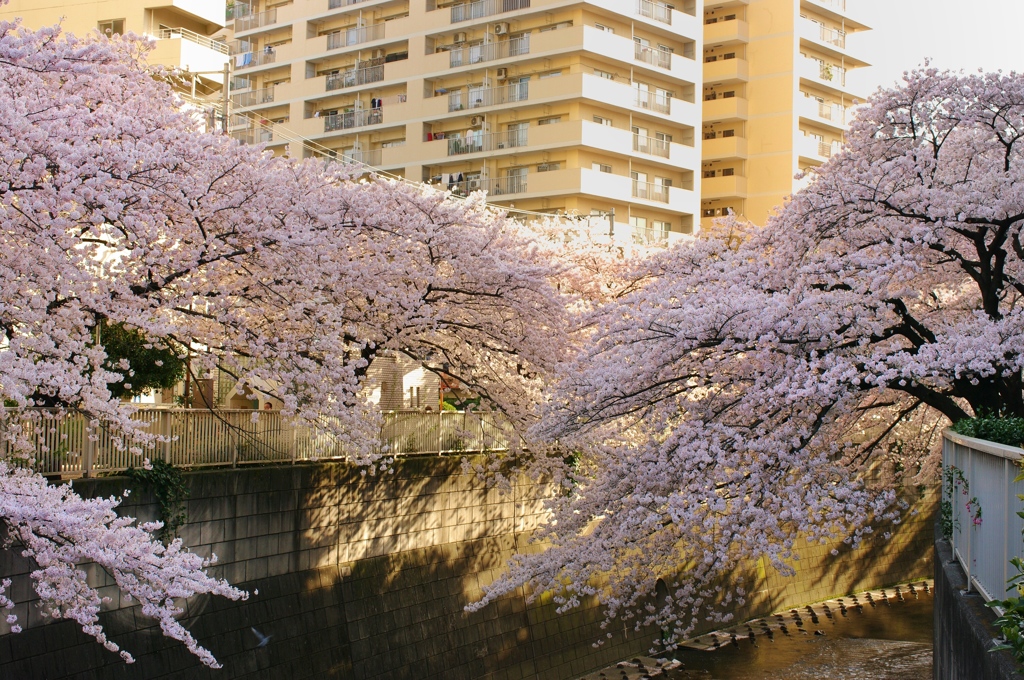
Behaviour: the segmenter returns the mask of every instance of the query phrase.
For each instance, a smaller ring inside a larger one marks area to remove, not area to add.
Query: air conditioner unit
[[[503,35],[509,33],[509,24],[506,22],[502,22],[494,24],[493,29],[493,35]]]
[[[468,182],[468,189],[471,191],[479,190],[481,187],[481,178],[471,178]]]
[[[484,116],[472,116],[470,122],[471,127],[477,127],[482,125],[484,121]]]
[[[508,69],[503,67],[497,69],[497,80],[506,80],[508,76]]]
[[[453,42],[457,44],[466,42],[467,36],[466,32],[456,32],[453,38]]]

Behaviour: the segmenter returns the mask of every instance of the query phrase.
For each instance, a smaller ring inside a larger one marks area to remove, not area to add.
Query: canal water
[[[679,649],[672,655],[684,665],[661,676],[675,680],[925,680],[932,677],[933,598],[930,590],[905,598],[847,610],[844,615],[821,619],[812,626],[808,620],[805,633],[789,625],[789,635],[776,631],[771,639],[764,635],[738,640],[714,651]]]
[[[722,642],[718,649],[708,650],[681,648],[672,653],[674,660],[666,667],[667,660],[639,657],[588,676],[585,680],[637,680],[644,678],[676,680],[925,680],[932,677],[932,589],[920,585],[913,593],[905,589],[895,598],[893,590],[884,591],[887,599],[881,599],[877,590],[873,599],[848,597],[812,607],[817,613],[812,616],[810,606],[792,612],[782,612],[750,626],[741,625],[732,630],[754,631],[755,635],[731,640],[728,635],[718,637]],[[713,637],[705,636],[702,643],[708,643]]]

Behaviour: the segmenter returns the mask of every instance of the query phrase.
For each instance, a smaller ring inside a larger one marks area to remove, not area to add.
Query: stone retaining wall
[[[471,615],[463,606],[481,595],[481,586],[492,581],[538,523],[547,487],[520,483],[511,497],[485,487],[450,457],[400,459],[393,473],[375,479],[343,464],[325,464],[214,470],[190,473],[189,523],[179,533],[200,554],[216,553],[221,560],[212,572],[259,594],[240,604],[202,596],[187,603],[188,626],[225,666],[216,672],[203,668],[176,643],[168,641],[133,607],[120,605],[119,593],[102,570],[92,569],[89,579],[112,599],[102,620],[114,638],[139,659],[129,667],[81,633],[72,622],[45,622],[38,614],[27,574],[34,566],[12,550],[0,550],[0,575],[16,579],[12,591],[27,629],[14,636],[0,618],[0,677],[13,680],[44,678],[412,678],[569,679],[648,650],[656,633],[638,633],[619,624],[599,649],[591,645],[604,636],[599,608],[592,603],[569,615],[558,616],[548,600],[528,605],[521,591]],[[919,501],[925,512],[904,522],[889,542],[832,556],[825,546],[803,546],[798,576],[786,579],[760,564],[750,570],[757,583],[740,619],[830,597],[921,577],[931,572],[931,497]],[[120,494],[128,482],[124,477],[76,481],[75,488],[84,495]],[[150,495],[137,492],[126,499],[125,512],[146,520],[156,516]],[[251,627],[272,638],[260,648]]]

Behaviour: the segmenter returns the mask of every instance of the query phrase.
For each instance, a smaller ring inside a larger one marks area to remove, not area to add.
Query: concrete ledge
[[[994,611],[984,605],[984,597],[975,590],[964,594],[968,578],[953,555],[950,542],[941,538],[940,528],[936,524],[935,560],[934,635],[933,680],[1024,680],[1024,675],[1018,672],[1016,662],[1010,651],[990,652],[999,633],[993,623],[997,617]]]

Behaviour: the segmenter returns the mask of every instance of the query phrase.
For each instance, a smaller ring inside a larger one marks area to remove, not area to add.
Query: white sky
[[[851,72],[851,82],[858,92],[868,95],[879,86],[889,86],[900,78],[903,72],[917,66],[928,56],[936,67],[974,72],[978,69],[1024,72],[1024,0],[847,0],[847,12],[872,27],[870,32],[852,35],[849,40],[850,50],[872,63],[872,67]]]

